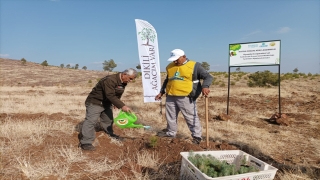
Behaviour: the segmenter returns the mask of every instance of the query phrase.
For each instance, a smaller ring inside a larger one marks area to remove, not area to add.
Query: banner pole
[[[208,124],[208,98],[209,97],[205,96],[205,112],[206,126],[206,146],[208,149],[209,145],[209,139]]]
[[[160,111],[161,119],[163,120],[162,107],[162,99],[159,100],[161,100],[160,103]]]
[[[229,115],[229,103],[230,89],[230,67],[229,65],[228,72],[228,89],[227,104],[227,115]]]

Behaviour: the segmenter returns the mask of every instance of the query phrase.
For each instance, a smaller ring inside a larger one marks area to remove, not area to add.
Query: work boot
[[[90,151],[94,151],[95,149],[95,147],[91,144],[80,144],[81,149],[83,150]]]
[[[162,137],[175,138],[175,136],[168,135],[166,132],[158,132],[157,135],[158,137]]]
[[[166,128],[161,130],[163,132],[168,132],[168,129]]]
[[[201,137],[193,137],[192,143],[199,145],[202,139]]]
[[[124,139],[125,138],[121,137],[120,136],[113,133],[110,133],[105,131],[105,132],[109,137],[119,141],[123,141]]]

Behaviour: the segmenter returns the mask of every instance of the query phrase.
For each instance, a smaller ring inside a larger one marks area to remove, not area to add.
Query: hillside
[[[60,68],[61,67],[49,66],[43,67],[42,65],[31,62],[27,62],[24,66],[20,60],[16,60],[0,58],[0,70],[1,78],[0,82],[1,86],[63,86],[82,86],[87,85],[90,79],[92,83],[96,83],[98,79],[108,74],[109,72],[88,70]]]

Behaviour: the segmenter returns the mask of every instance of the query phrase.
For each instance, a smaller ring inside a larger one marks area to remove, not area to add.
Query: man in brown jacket
[[[95,138],[95,125],[98,121],[100,116],[100,121],[101,127],[105,132],[109,136],[118,140],[122,140],[119,136],[114,134],[112,126],[113,124],[113,118],[112,105],[120,109],[125,112],[129,112],[132,110],[123,103],[120,99],[125,89],[126,85],[134,79],[135,79],[137,75],[137,71],[133,68],[129,68],[123,72],[107,76],[101,79],[92,90],[89,94],[85,102],[86,110],[86,116],[79,134],[80,143],[79,146],[84,150],[90,150],[92,151],[96,149],[92,144]]]

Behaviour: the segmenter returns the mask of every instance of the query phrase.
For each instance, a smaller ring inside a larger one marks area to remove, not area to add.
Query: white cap
[[[180,57],[185,55],[184,51],[180,49],[175,49],[171,51],[171,57],[167,60],[170,61],[174,61],[178,59]]]

